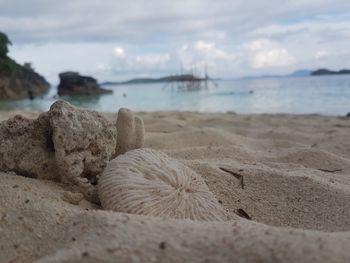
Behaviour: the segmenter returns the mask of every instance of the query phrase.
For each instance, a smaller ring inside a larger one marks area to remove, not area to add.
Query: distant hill
[[[181,75],[177,75],[167,76],[159,78],[136,78],[125,81],[119,82],[113,82],[109,81],[100,83],[100,85],[106,86],[113,85],[137,84],[158,83],[174,82],[189,81],[201,81],[206,79],[195,76],[191,74],[183,74]],[[271,75],[249,76],[238,78],[241,80],[257,79],[280,78],[293,78],[313,76],[330,75],[335,75],[350,74],[350,70],[345,69],[338,71],[333,71],[326,69],[319,69],[314,71],[305,69],[301,69],[303,70],[298,70],[286,75]],[[210,79],[213,80],[219,80],[217,79]]]
[[[267,75],[255,76],[251,76],[240,78],[243,79],[256,79],[273,78],[281,78],[298,77],[303,77],[310,76],[310,75],[312,71],[311,70],[307,70],[303,69],[305,70],[300,70],[293,72],[289,74],[283,75]]]
[[[195,76],[191,74],[183,74],[181,75],[176,75],[168,76],[160,78],[137,78],[121,82],[104,82],[99,84],[104,86],[113,85],[117,85],[134,84],[138,84],[157,83],[172,82],[191,81],[200,81],[205,79],[201,78]]]
[[[37,96],[40,96],[46,93],[49,89],[49,84],[44,77],[35,72],[30,63],[24,63],[24,65],[20,65],[14,60],[8,56],[8,46],[13,44],[11,42],[5,33],[0,32],[0,100],[12,100],[17,99],[28,98],[32,99]]]
[[[300,70],[296,71],[286,76],[289,77],[303,77],[310,76],[310,75],[312,71],[310,70]]]
[[[329,75],[339,75],[350,74],[350,70],[346,69],[341,70],[337,71],[334,71],[326,69],[320,69],[313,71],[309,74],[312,76],[316,76]]]

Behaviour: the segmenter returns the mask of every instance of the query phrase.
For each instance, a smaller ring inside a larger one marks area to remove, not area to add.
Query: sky
[[[9,55],[20,63],[31,62],[34,68],[52,83],[58,83],[58,73],[69,70],[93,76],[100,81],[110,81],[125,80],[136,77],[158,77],[166,75],[190,72],[204,74],[206,66],[211,77],[234,78],[245,76],[269,74],[283,74],[302,69],[314,69],[325,67],[333,69],[350,68],[350,0],[184,0],[169,1],[161,0],[128,1],[114,0],[24,0],[0,0],[0,30],[8,35],[12,42]]]

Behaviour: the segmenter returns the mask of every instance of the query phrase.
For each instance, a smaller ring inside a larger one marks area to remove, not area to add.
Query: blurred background
[[[63,98],[78,106],[104,111],[115,111],[122,106],[138,111],[149,111],[164,110],[249,113],[316,113],[326,115],[346,115],[350,110],[350,12],[350,2],[343,0],[302,0],[281,2],[276,0],[266,1],[199,1],[195,0],[179,1],[121,1],[107,0],[102,2],[93,0],[60,1],[29,0],[25,1],[0,1],[0,7],[0,102],[0,110],[12,110],[45,111],[57,98]]]

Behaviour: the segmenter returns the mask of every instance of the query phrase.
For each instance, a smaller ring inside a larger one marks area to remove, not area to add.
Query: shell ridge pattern
[[[115,211],[167,218],[186,219],[209,221],[216,220],[227,220],[227,216],[225,212],[208,188],[201,176],[191,169],[178,161],[157,150],[143,148],[130,151],[117,157],[109,163],[99,179],[98,187],[98,191],[102,206],[106,209]]]

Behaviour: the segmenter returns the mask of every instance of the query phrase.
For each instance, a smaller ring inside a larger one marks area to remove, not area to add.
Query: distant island
[[[92,77],[88,76],[82,76],[77,72],[67,71],[69,72],[64,72],[59,74],[60,82],[57,88],[59,96],[95,96],[97,95],[113,93],[113,90],[104,89],[99,86],[96,79]]]
[[[0,100],[12,100],[17,99],[28,98],[32,99],[37,96],[41,96],[46,93],[49,89],[49,84],[44,77],[40,75],[32,68],[31,63],[24,63],[24,65],[20,65],[14,60],[8,56],[8,46],[12,44],[11,42],[5,33],[0,32]]]
[[[204,81],[207,79],[200,77],[195,76],[192,74],[181,74],[177,75],[172,75],[159,78],[136,78],[125,81],[116,82],[108,81],[100,83],[101,86],[106,86],[132,84],[143,84],[156,83],[179,82],[194,82],[198,81],[199,82]],[[326,69],[311,70],[307,69],[301,69],[288,74],[282,75],[273,75],[247,76],[239,78],[234,79],[238,80],[269,79],[270,78],[294,78],[315,76],[330,75],[339,75],[350,74],[350,70],[345,69],[338,71],[334,71]],[[214,79],[208,78],[207,80],[221,80],[219,79]]]
[[[327,69],[323,69],[311,70],[304,69],[302,70],[298,70],[289,74],[283,75],[268,75],[252,76],[248,76],[241,78],[238,79],[242,80],[259,79],[278,78],[287,78],[306,77],[314,76],[333,75],[341,75],[350,74],[350,70],[346,69],[335,71]]]
[[[155,83],[176,82],[182,82],[193,81],[191,82],[200,81],[204,81],[205,79],[206,78],[202,78],[192,75],[194,74],[183,74],[179,75],[174,75],[158,78],[137,78],[121,82],[109,82],[111,81],[105,82],[99,84],[105,86],[112,85],[116,85],[135,84],[140,84]]]
[[[302,70],[298,70],[293,72],[289,74],[283,75],[268,75],[252,76],[248,76],[240,78],[241,80],[258,79],[278,78],[284,78],[299,77],[303,77],[310,76],[311,72],[312,72],[311,70],[303,69]]]
[[[329,75],[339,75],[350,74],[350,70],[346,69],[341,70],[337,71],[334,71],[326,69],[320,69],[313,71],[309,74],[312,76],[316,76]]]

